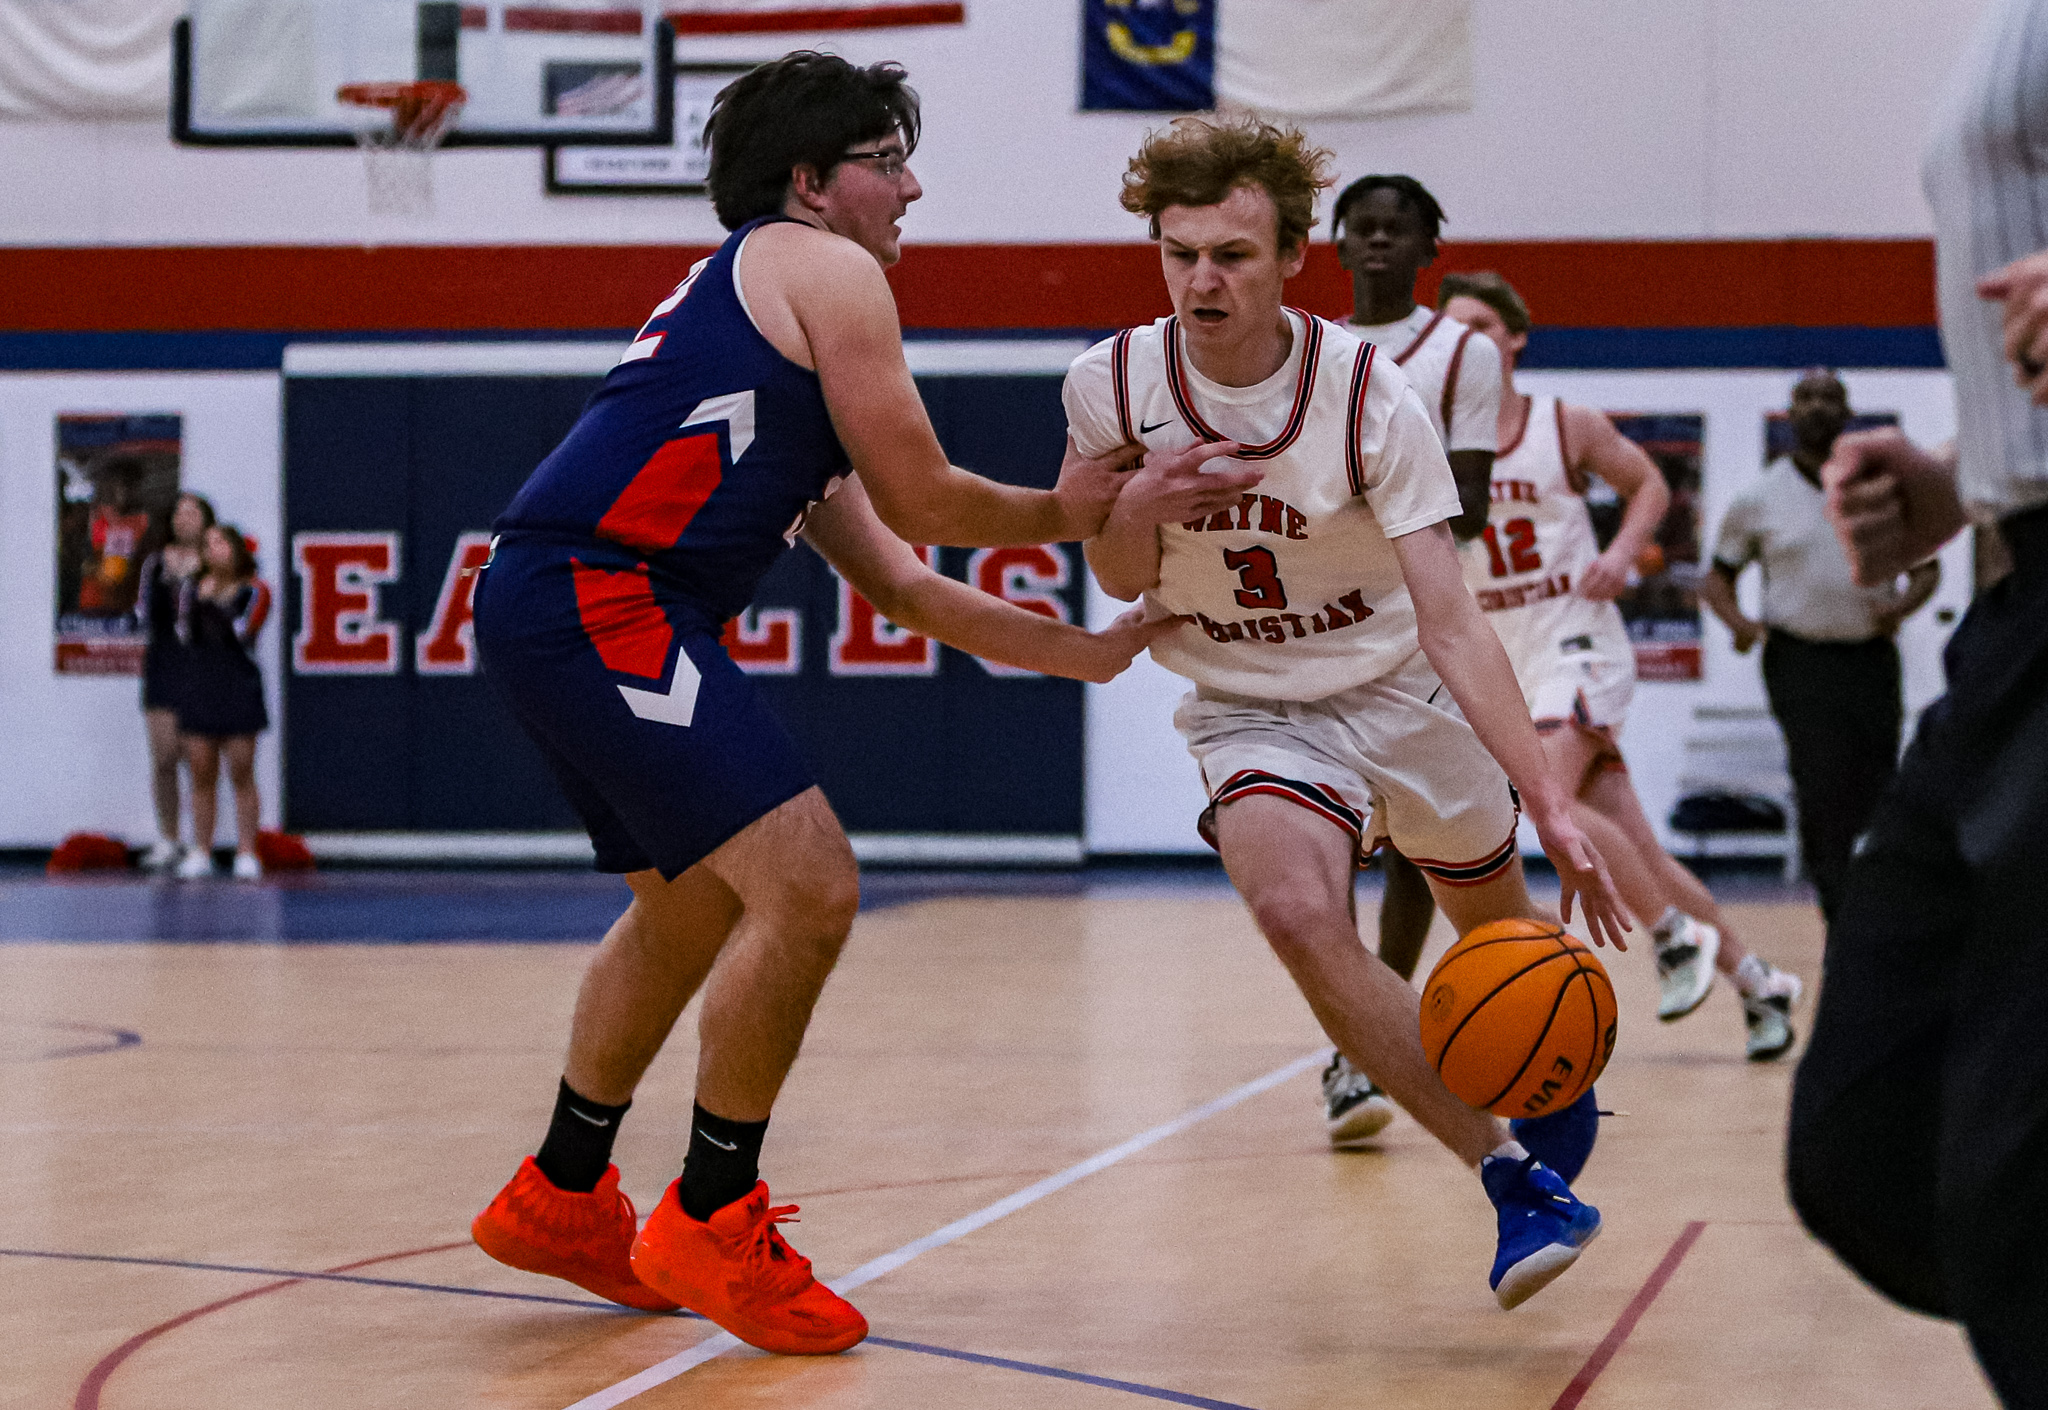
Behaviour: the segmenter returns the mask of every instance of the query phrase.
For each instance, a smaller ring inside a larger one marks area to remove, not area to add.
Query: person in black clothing
[[[177,690],[185,648],[176,635],[179,601],[184,584],[200,572],[201,541],[217,517],[208,499],[190,492],[179,495],[170,518],[171,539],[145,559],[140,570],[136,615],[146,633],[141,696],[150,760],[152,797],[159,839],[144,854],[141,865],[149,871],[167,871],[181,860],[179,766],[183,756],[177,711]]]
[[[197,879],[215,874],[210,850],[215,828],[218,775],[224,761],[235,793],[237,848],[233,869],[236,879],[253,880],[263,875],[256,851],[259,805],[254,769],[255,736],[269,726],[260,671],[250,650],[269,612],[270,590],[256,575],[255,559],[245,537],[234,526],[218,523],[205,530],[202,573],[187,580],[180,594],[176,633],[188,652],[182,662],[177,711],[192,780],[193,848],[177,868],[180,878]]]
[[[1771,464],[1733,499],[1722,520],[1711,572],[1700,580],[1699,598],[1730,628],[1738,653],[1763,640],[1763,674],[1770,707],[1783,732],[1798,814],[1802,865],[1813,880],[1823,915],[1834,918],[1853,851],[1894,774],[1904,719],[1901,661],[1894,637],[1900,623],[1924,605],[1938,586],[1940,569],[1933,559],[1913,566],[1899,581],[1859,582],[1825,514],[1820,470],[1852,418],[1846,388],[1834,372],[1817,368],[1802,376],[1791,393],[1789,419],[1796,444],[1788,460]],[[1737,603],[1735,580],[1753,562],[1763,574],[1760,620],[1748,617]]]

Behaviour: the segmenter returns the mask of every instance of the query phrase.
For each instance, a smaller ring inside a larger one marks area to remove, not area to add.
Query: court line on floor
[[[1242,1085],[870,1261],[827,1285],[842,1295],[898,1269],[929,1251],[948,1245],[1042,1199],[1326,1062],[1330,1051],[1322,1048]],[[574,1403],[566,1410],[607,1410],[682,1375],[743,1343],[722,1331],[683,1352]]]
[[[365,1277],[334,1271],[309,1271],[150,1257],[92,1254],[62,1251],[0,1248],[0,1256],[63,1261],[104,1263],[278,1278],[287,1280],[271,1285],[271,1292],[299,1282],[326,1282],[441,1293],[492,1299],[567,1306],[621,1314],[644,1315],[637,1310],[600,1300],[556,1297],[387,1278]],[[385,1261],[468,1247],[469,1240],[380,1257]]]
[[[1690,1221],[1645,1282],[1622,1311],[1609,1331],[1561,1394],[1553,1403],[1549,1410],[1575,1410],[1683,1261],[1707,1226],[1706,1221]]]
[[[73,1410],[99,1410],[101,1391],[116,1369],[143,1346],[177,1328],[210,1313],[308,1280],[297,1275],[210,1303],[160,1323],[130,1338],[94,1366],[81,1384],[73,1403]],[[469,1241],[457,1242],[373,1257],[323,1270],[329,1276],[376,1264],[461,1247]]]
[[[648,1314],[599,1300],[563,1298],[395,1279],[356,1276],[336,1271],[315,1272],[159,1258],[0,1248],[0,1256],[132,1265],[272,1277],[279,1281],[197,1308],[140,1333],[95,1366],[82,1386],[72,1410],[97,1410],[100,1392],[115,1369],[145,1344],[206,1314],[305,1282],[330,1282],[562,1306],[620,1315],[644,1316]],[[1247,1406],[1067,1369],[898,1339],[870,1336],[867,1344],[1084,1384],[1206,1410],[1252,1410]],[[468,1247],[468,1240],[383,1256],[340,1267],[357,1267]],[[696,1313],[680,1312],[677,1317],[701,1320]]]

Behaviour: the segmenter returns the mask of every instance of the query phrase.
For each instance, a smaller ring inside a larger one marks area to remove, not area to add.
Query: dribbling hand
[[[1586,930],[1596,946],[1612,943],[1618,951],[1627,951],[1625,936],[1634,920],[1616,893],[1608,869],[1591,842],[1565,812],[1546,817],[1532,807],[1531,816],[1544,851],[1557,871],[1561,889],[1560,913],[1565,923],[1571,921],[1575,898],[1580,902]]]

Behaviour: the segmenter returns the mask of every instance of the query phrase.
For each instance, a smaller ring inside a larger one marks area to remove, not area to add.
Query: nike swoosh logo
[[[590,1124],[601,1128],[608,1127],[611,1123],[610,1118],[596,1118],[572,1106],[568,1108],[571,1113]]]
[[[736,1151],[737,1143],[726,1143],[699,1130],[697,1134],[702,1135],[706,1141],[722,1149],[729,1151]]]
[[[1139,432],[1141,436],[1149,434],[1153,431],[1171,424],[1177,418],[1169,418],[1160,422],[1149,425],[1140,425]]]

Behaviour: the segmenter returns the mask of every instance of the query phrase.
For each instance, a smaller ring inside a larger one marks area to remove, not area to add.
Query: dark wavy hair
[[[900,134],[907,154],[916,148],[920,129],[920,102],[901,65],[884,62],[860,68],[837,56],[813,51],[797,51],[747,72],[718,93],[702,137],[711,154],[707,183],[716,217],[728,231],[783,209],[796,166],[811,165],[825,182],[852,146]]]

